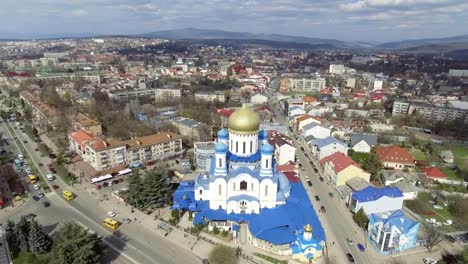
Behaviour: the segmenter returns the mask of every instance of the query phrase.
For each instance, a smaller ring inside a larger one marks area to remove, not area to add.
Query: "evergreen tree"
[[[156,208],[160,208],[164,206],[169,202],[170,196],[170,185],[169,187],[170,182],[168,177],[153,172],[149,172],[145,177],[143,184],[143,191],[142,195],[143,199],[143,208],[147,209]]]
[[[38,222],[34,220],[33,219],[30,223],[29,238],[29,250],[33,255],[43,254],[49,251],[51,243],[49,238],[46,233],[42,230],[42,226],[38,224]]]
[[[60,237],[57,244],[57,249],[56,264],[90,264],[99,263],[99,259],[103,250],[99,247],[100,238],[96,234],[88,233],[88,231],[74,223],[66,223],[64,227],[60,231]]]
[[[356,223],[362,228],[366,228],[368,223],[368,218],[363,208],[360,208],[356,214],[355,214],[353,218]]]
[[[22,251],[29,251],[29,244],[28,237],[29,239],[30,222],[28,221],[23,217],[22,216],[20,220],[17,224],[15,230],[16,235],[18,243],[18,248]]]
[[[13,257],[14,257],[19,253],[17,236],[16,233],[16,226],[14,222],[10,220],[8,220],[5,230],[5,239],[9,245],[10,251]]]
[[[128,203],[132,206],[139,209],[143,207],[142,193],[143,189],[142,182],[140,175],[137,170],[131,175],[129,176],[128,181]]]

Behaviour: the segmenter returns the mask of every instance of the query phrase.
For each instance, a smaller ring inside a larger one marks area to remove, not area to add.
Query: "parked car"
[[[314,172],[317,173],[318,173],[318,169],[316,168],[314,168]]]
[[[310,181],[309,177],[307,176],[305,176],[306,181]]]
[[[96,190],[100,190],[102,187],[102,186],[98,184],[97,186],[96,184]]]
[[[132,221],[128,218],[123,218],[122,221],[123,222],[127,224],[128,224]]]
[[[50,207],[50,203],[48,202],[43,202],[43,206],[46,208]]]
[[[54,190],[61,188],[57,185],[52,185],[53,189],[56,189]]]
[[[36,195],[40,198],[44,197],[44,193],[39,193]]]
[[[426,257],[423,259],[423,263],[426,264],[435,264],[438,262],[430,257]]]
[[[113,180],[112,183],[114,185],[119,183],[119,181],[117,180]]]
[[[362,252],[365,252],[365,247],[360,243],[357,244],[358,249]]]
[[[33,186],[35,190],[39,190],[40,189],[40,185],[38,184],[34,184],[34,186]]]
[[[104,187],[106,187],[110,185],[106,182],[105,182],[101,185]]]
[[[112,211],[108,211],[107,214],[109,217],[115,217],[116,215],[116,213]]]
[[[355,262],[353,256],[349,253],[347,253],[346,256],[349,262],[355,263],[353,262]]]
[[[325,206],[321,206],[320,208],[320,212],[325,213],[326,213],[326,210]]]
[[[333,198],[334,196],[335,195],[331,192],[328,193],[328,194],[330,198]]]
[[[51,159],[55,159],[56,158],[56,154],[52,153],[49,153],[48,157]]]
[[[320,201],[320,199],[318,195],[315,195],[315,199],[316,201]]]
[[[353,240],[352,240],[349,238],[347,238],[347,241],[350,246],[353,246],[354,244]]]
[[[35,214],[31,213],[24,216],[24,218],[28,220],[31,219],[35,218],[37,216]]]
[[[309,186],[313,186],[312,182],[309,180],[308,179],[307,183]]]
[[[37,201],[41,199],[37,196],[35,195],[34,195],[32,197],[34,201]]]
[[[324,180],[324,179],[325,178],[321,177],[319,178],[322,183]]]

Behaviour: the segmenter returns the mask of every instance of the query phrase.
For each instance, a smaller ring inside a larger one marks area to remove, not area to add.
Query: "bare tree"
[[[440,228],[435,226],[431,224],[423,224],[424,228],[423,239],[425,242],[424,246],[427,248],[428,252],[431,252],[434,246],[438,245],[442,240],[443,238],[443,234]]]

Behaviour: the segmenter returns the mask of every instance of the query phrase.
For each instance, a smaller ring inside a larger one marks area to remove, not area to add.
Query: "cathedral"
[[[259,129],[261,120],[258,115],[244,105],[229,117],[227,129],[221,129],[217,134],[217,140],[214,146],[214,154],[209,163],[206,172],[201,173],[193,180],[183,180],[174,194],[174,202],[171,210],[187,210],[194,213],[193,223],[206,225],[210,231],[216,228],[231,232],[236,243],[249,243],[256,247],[266,250],[279,255],[289,255],[298,260],[311,263],[323,254],[325,243],[325,234],[307,193],[297,177],[290,179],[276,169],[276,164],[274,156],[274,147],[268,143],[268,132]]]

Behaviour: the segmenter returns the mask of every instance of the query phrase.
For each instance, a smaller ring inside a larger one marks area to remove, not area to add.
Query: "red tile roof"
[[[356,167],[360,168],[359,164],[358,164],[351,159],[351,158],[340,152],[335,152],[335,153],[320,160],[320,162],[323,166],[326,162],[330,162],[333,164],[335,173],[338,173],[352,165],[356,166]]]
[[[414,161],[412,157],[408,152],[407,150],[401,147],[397,146],[389,146],[385,147],[381,147],[377,148],[376,153],[381,161],[386,162],[396,163],[403,164],[409,164],[414,165]]]
[[[423,168],[422,171],[423,172],[425,173],[427,177],[434,178],[444,179],[449,178],[437,167],[426,167],[428,168]]]
[[[298,183],[299,181],[299,179],[296,172],[290,171],[286,171],[288,172],[283,172],[283,174],[287,177],[290,182]]]
[[[229,118],[230,116],[234,111],[235,110],[224,108],[220,108],[222,109],[217,109],[217,113],[225,117]]]
[[[78,131],[70,133],[69,136],[82,147],[84,148],[84,147],[86,143],[94,138],[92,135],[82,130],[78,130]]]
[[[295,171],[296,167],[296,164],[294,162],[290,161],[282,165],[277,165],[277,170],[280,172],[286,172]]]
[[[308,119],[312,118],[312,116],[308,115],[303,115],[299,117],[296,119],[297,124],[298,123],[299,123]]]
[[[303,99],[304,102],[308,103],[312,102],[316,102],[317,100],[315,97],[311,96],[304,96]]]

